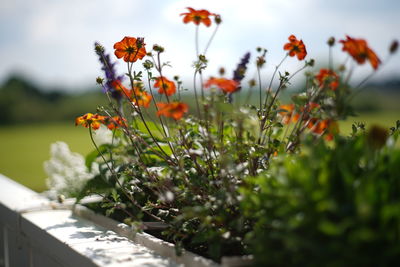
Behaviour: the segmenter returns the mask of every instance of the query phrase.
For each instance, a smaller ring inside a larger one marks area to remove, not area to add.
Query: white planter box
[[[8,267],[21,266],[37,267],[80,266],[116,266],[120,267],[131,266],[192,266],[196,267],[211,266],[248,266],[251,262],[251,258],[236,257],[223,259],[221,265],[190,252],[184,251],[182,256],[176,256],[174,245],[144,233],[134,234],[128,226],[117,222],[107,217],[97,214],[82,206],[60,205],[49,200],[0,174],[0,266]]]

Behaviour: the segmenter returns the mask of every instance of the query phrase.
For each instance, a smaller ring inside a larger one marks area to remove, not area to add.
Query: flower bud
[[[96,83],[102,85],[104,80],[103,78],[99,77],[96,78]]]
[[[396,52],[398,48],[398,41],[396,40],[394,40],[391,45],[389,51],[390,51],[390,55],[391,54],[397,53]]]
[[[144,38],[142,37],[138,37],[136,40],[136,45],[139,50],[141,48],[144,47],[145,43],[144,42]]]
[[[342,64],[340,65],[339,66],[338,71],[340,72],[344,72],[346,70],[346,66]]]
[[[261,57],[257,57],[257,59],[256,63],[257,67],[261,68],[266,62],[265,57],[263,56],[259,56]]]
[[[335,38],[334,37],[330,37],[327,42],[328,45],[332,47],[335,43]]]
[[[388,132],[386,129],[379,126],[373,125],[370,129],[368,133],[367,138],[369,145],[373,148],[378,149],[382,148],[385,144],[387,140],[388,136]]]
[[[153,50],[160,53],[164,52],[164,48],[156,44],[153,46]]]
[[[95,43],[95,51],[97,54],[102,53],[104,53],[104,47],[98,43]]]
[[[252,80],[248,80],[250,81],[248,82],[250,87],[254,87],[256,84],[256,83],[255,79],[250,79]]]
[[[306,62],[307,65],[311,67],[313,67],[315,63],[315,60],[314,59],[310,59],[310,61]]]
[[[151,70],[149,69],[153,68],[153,62],[149,61],[151,60],[147,60],[143,63],[143,67],[147,70]]]
[[[199,61],[204,62],[202,63],[207,63],[208,61],[205,56],[206,55],[199,55]]]
[[[219,15],[215,15],[215,22],[217,25],[221,23],[222,21],[221,16]]]

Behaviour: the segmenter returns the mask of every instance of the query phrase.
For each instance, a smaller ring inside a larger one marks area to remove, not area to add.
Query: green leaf
[[[102,153],[104,154],[105,153],[111,148],[111,145],[107,144],[102,144],[104,145],[99,146],[99,150],[95,150],[91,152],[86,156],[85,160],[85,164],[87,168],[91,171],[91,167],[93,163],[100,155],[100,153],[98,152],[100,151]]]
[[[97,175],[92,179],[88,180],[84,187],[83,188],[78,194],[76,197],[78,202],[84,197],[90,194],[95,193],[101,193],[108,192],[112,187],[112,185],[111,185],[104,180],[101,175]]]

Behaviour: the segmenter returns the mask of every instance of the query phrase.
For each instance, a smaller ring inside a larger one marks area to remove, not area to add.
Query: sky
[[[314,58],[322,65],[328,60],[327,38],[333,36],[338,40],[345,38],[346,34],[356,38],[366,39],[371,47],[383,61],[387,58],[389,44],[395,39],[400,39],[400,1],[395,0],[218,0],[47,0],[0,0],[0,83],[12,74],[19,73],[46,87],[65,88],[72,91],[77,91],[90,86],[94,86],[96,77],[102,76],[98,60],[93,50],[93,43],[98,40],[108,52],[113,53],[113,44],[119,41],[125,36],[144,37],[148,50],[156,43],[166,48],[162,59],[170,62],[171,66],[164,71],[166,75],[180,75],[184,81],[190,81],[193,72],[192,65],[195,58],[195,24],[183,24],[180,13],[186,12],[186,7],[208,10],[221,15],[223,21],[207,54],[209,61],[209,67],[205,73],[206,76],[218,75],[218,69],[223,66],[229,75],[246,52],[252,52],[252,66],[256,57],[255,48],[260,46],[268,49],[266,69],[262,71],[265,78],[269,75],[285,54],[282,48],[289,35],[294,34],[305,43],[308,52],[307,59]],[[396,54],[379,71],[377,78],[400,77],[400,55]],[[213,31],[213,27],[208,28],[201,24],[200,29],[200,48],[204,46]],[[294,58],[288,58],[285,63],[283,70],[293,71],[303,64]],[[346,60],[338,43],[333,50],[335,64]],[[354,78],[358,79],[372,71],[371,66],[367,64],[356,70]],[[121,73],[126,72],[126,64],[119,59],[118,69]],[[249,68],[249,78],[254,76],[254,68]]]

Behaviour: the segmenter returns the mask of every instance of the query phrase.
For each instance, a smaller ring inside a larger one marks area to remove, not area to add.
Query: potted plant
[[[356,149],[368,134],[357,132],[357,126],[350,140],[340,137],[337,121],[353,114],[350,104],[354,89],[362,86],[370,76],[351,87],[353,69],[344,64],[334,67],[330,56],[328,66],[315,72],[310,69],[314,66],[314,59],[307,60],[307,46],[293,34],[283,46],[284,56],[266,83],[262,72],[266,64],[267,50],[259,47],[254,60],[257,78],[243,82],[252,58],[249,52],[241,58],[230,76],[222,68],[217,76],[205,76],[208,65],[207,51],[222,21],[221,16],[208,11],[189,8],[187,12],[181,14],[184,24],[192,23],[195,27],[195,44],[196,58],[193,65],[193,96],[185,93],[187,87],[178,76],[170,77],[163,74],[169,65],[161,59],[166,50],[159,45],[148,46],[142,37],[125,37],[114,45],[114,55],[127,65],[126,75],[116,74],[114,61],[101,44],[95,43],[95,49],[105,75],[96,79],[109,101],[109,107],[99,107],[97,113],[88,113],[76,118],[76,124],[87,128],[95,150],[86,157],[86,166],[94,175],[77,195],[78,201],[85,196],[93,194],[102,196],[102,203],[88,205],[93,209],[133,227],[137,231],[145,230],[174,244],[177,255],[186,249],[220,262],[223,256],[256,255],[256,263],[277,264],[293,253],[302,252],[297,235],[292,234],[291,220],[305,215],[313,222],[320,205],[331,200],[329,195],[318,198],[314,206],[309,206],[299,200],[299,205],[292,206],[285,202],[291,199],[292,189],[305,195],[313,192],[310,182],[319,177],[318,173],[330,172],[326,164],[337,164],[338,158],[326,159],[321,156],[325,153],[347,153],[340,148],[342,142],[349,146],[349,153],[379,154],[386,146],[386,140],[395,140],[399,126],[393,129],[390,139],[386,134],[378,148],[365,151]],[[359,64],[370,63],[374,73],[383,63],[364,40],[346,36],[340,43],[343,51]],[[287,91],[296,76],[306,70],[306,80],[300,91],[292,94],[290,103],[281,103],[280,96]],[[94,138],[94,132],[105,126],[112,132],[111,142],[99,145]],[[199,31],[203,26],[216,28],[203,50],[199,45]],[[283,69],[285,62],[290,60],[305,62],[298,69],[290,72]],[[268,244],[267,248],[283,249],[275,256],[265,260],[263,244]],[[273,226],[282,215],[285,237]],[[338,231],[329,220],[320,231]],[[306,262],[308,253],[293,260],[293,264]],[[357,182],[355,178],[339,190],[327,192],[335,194]],[[331,37],[327,42],[332,55],[336,41]],[[312,223],[298,223],[302,231],[309,228]],[[397,41],[390,47],[390,55],[397,51]],[[294,179],[308,179],[298,173],[303,170],[310,176],[308,181]],[[328,179],[347,175],[333,173]],[[324,239],[310,239],[317,244]],[[360,168],[359,173],[372,171]],[[323,164],[318,169],[312,164]],[[309,229],[310,235],[316,234]]]

